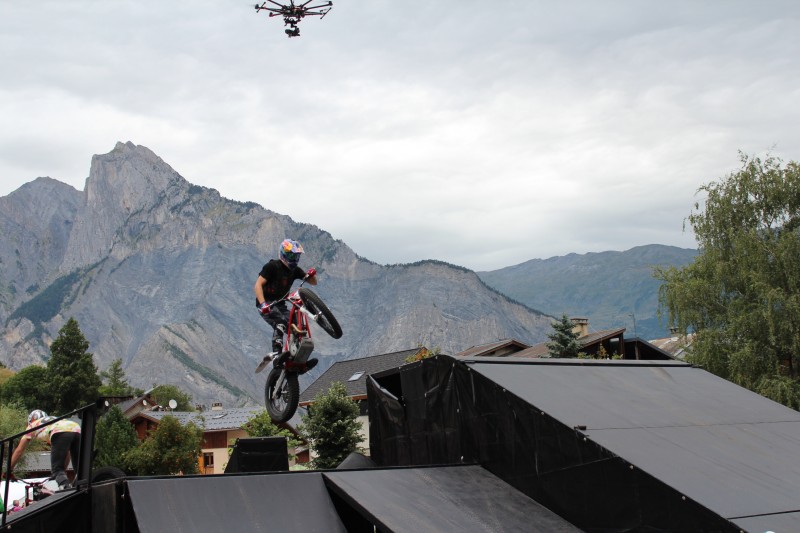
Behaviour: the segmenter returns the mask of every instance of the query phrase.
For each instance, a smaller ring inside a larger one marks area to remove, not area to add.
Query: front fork
[[[276,402],[281,396],[282,387],[286,379],[286,370],[287,369],[283,368],[276,382],[272,392],[271,399]]]

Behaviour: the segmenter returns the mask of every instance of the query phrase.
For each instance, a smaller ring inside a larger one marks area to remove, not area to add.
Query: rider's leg
[[[81,455],[80,451],[81,445],[81,434],[74,431],[71,435],[72,439],[70,445],[70,457],[74,474],[76,480],[79,472],[79,463]]]
[[[273,332],[272,345],[273,351],[279,354],[283,351],[283,337],[286,331],[286,325],[282,323],[277,323]]]
[[[65,463],[71,442],[70,433],[54,433],[51,437],[51,472],[60,489],[69,482],[68,477],[65,471]]]

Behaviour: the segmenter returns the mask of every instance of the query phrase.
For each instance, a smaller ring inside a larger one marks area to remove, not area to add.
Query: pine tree
[[[313,466],[318,469],[328,469],[337,467],[350,453],[358,450],[358,445],[362,439],[359,430],[361,426],[358,420],[359,410],[357,403],[348,396],[346,386],[339,382],[334,382],[327,393],[321,393],[315,398],[309,415],[303,418],[303,422],[298,429],[307,437],[316,456],[313,462]]]
[[[551,340],[546,345],[549,352],[549,357],[558,358],[577,358],[583,356],[582,347],[578,339],[578,335],[574,330],[574,325],[568,316],[564,314],[559,321],[553,323],[552,327],[554,331],[547,337]]]
[[[101,384],[93,358],[92,354],[88,352],[89,344],[82,333],[75,318],[70,318],[62,328],[51,346],[51,357],[47,365],[47,392],[50,396],[50,404],[48,408],[52,414],[65,413],[95,402],[98,397],[98,390]]]
[[[94,463],[96,467],[113,466],[124,469],[125,465],[125,457],[128,452],[136,447],[139,443],[136,432],[130,422],[124,415],[119,406],[113,405],[106,414],[101,417],[96,426],[96,437],[95,446],[97,453]]]
[[[118,358],[113,361],[107,370],[100,372],[100,376],[104,383],[99,389],[99,394],[103,396],[124,396],[141,394],[143,391],[130,386],[126,379],[124,370],[122,367],[122,360]]]

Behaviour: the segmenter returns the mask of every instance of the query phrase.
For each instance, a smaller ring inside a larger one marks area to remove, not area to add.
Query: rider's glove
[[[271,309],[270,308],[269,304],[267,302],[263,302],[258,308],[260,313],[263,315],[265,315],[269,314]]]
[[[313,268],[309,268],[306,272],[305,278],[308,279],[314,277],[317,273],[316,269],[312,267]]]

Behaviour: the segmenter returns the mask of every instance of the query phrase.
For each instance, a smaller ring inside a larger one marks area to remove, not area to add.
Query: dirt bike
[[[288,327],[283,337],[283,351],[272,360],[269,353],[255,371],[259,373],[271,359],[273,366],[267,377],[265,388],[265,402],[267,411],[275,423],[286,422],[295,414],[299,400],[299,387],[298,376],[308,370],[306,362],[314,347],[311,331],[309,327],[310,321],[314,322],[335,339],[342,337],[342,329],[333,314],[317,295],[309,289],[302,286],[278,302],[285,301],[290,305]]]

